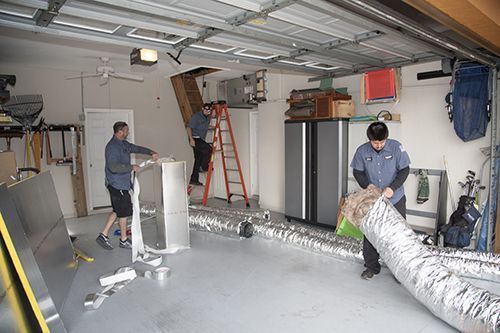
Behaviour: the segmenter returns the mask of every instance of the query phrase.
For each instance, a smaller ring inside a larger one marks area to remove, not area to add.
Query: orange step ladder
[[[231,123],[226,102],[220,102],[212,104],[211,111],[209,118],[209,123],[211,124],[213,118],[215,121],[215,125],[208,128],[214,131],[213,132],[212,152],[207,175],[202,204],[206,206],[214,166],[214,162],[216,157],[216,153],[220,152],[225,184],[227,198],[227,202],[231,204],[231,196],[242,196],[245,200],[247,207],[250,207],[249,200],[241,169],[240,161],[238,155],[235,142]],[[231,193],[230,188],[230,184],[241,184],[243,194],[235,193]],[[229,132],[229,138],[230,142],[223,142],[223,132]],[[228,177],[237,172],[239,176],[239,181],[231,179]],[[234,160],[236,163],[236,168],[228,168],[228,164],[231,165],[230,160]],[[227,129],[220,128],[223,122],[227,122]],[[229,148],[233,148],[230,150],[226,150]]]

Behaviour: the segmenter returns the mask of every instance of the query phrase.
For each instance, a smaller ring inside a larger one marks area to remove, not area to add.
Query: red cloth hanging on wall
[[[370,72],[364,74],[365,90],[365,100],[368,101],[396,98],[395,79],[395,74],[393,68],[384,69]]]

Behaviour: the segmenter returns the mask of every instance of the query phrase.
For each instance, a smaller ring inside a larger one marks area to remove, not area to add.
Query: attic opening
[[[199,77],[204,76],[221,70],[220,69],[207,67],[197,67],[175,75],[170,78],[175,92],[179,107],[184,123],[187,124],[193,114],[201,110],[203,103],[203,99],[196,80]]]

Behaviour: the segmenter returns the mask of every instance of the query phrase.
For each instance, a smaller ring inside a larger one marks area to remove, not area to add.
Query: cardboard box
[[[321,97],[316,99],[316,107],[315,118],[325,119],[338,118],[349,118],[355,116],[355,103],[351,100],[334,100],[330,97]]]
[[[332,102],[332,117],[335,118],[349,118],[355,116],[355,106],[354,101],[350,100],[337,100]]]
[[[11,151],[6,151],[4,152],[0,152],[0,183],[7,183],[7,185],[11,185],[17,181],[17,168],[16,164],[15,153]]]

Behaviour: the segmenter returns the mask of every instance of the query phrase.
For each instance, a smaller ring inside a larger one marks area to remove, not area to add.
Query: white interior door
[[[88,180],[89,190],[89,208],[92,209],[111,206],[108,193],[105,187],[105,147],[107,143],[111,138],[113,134],[113,124],[118,121],[125,121],[129,126],[129,135],[127,141],[134,142],[133,110],[113,109],[85,109],[85,128],[86,140]]]
[[[259,112],[249,112],[249,132],[250,164],[250,195],[252,196],[259,195],[259,186],[258,167],[259,163],[258,158],[258,129]]]

